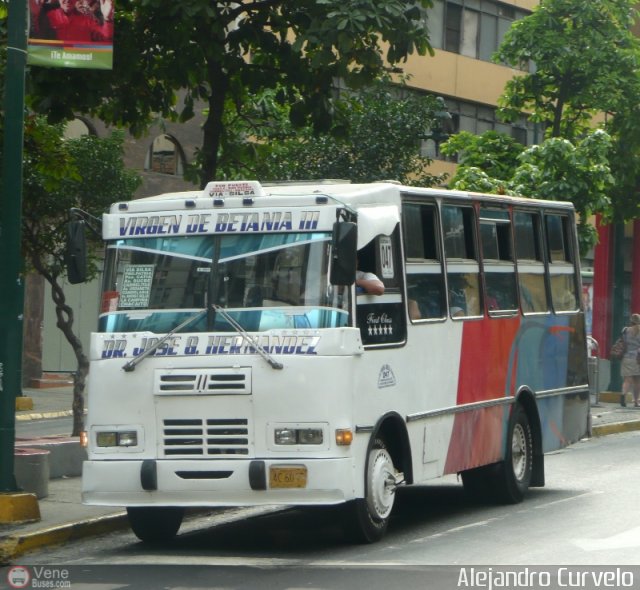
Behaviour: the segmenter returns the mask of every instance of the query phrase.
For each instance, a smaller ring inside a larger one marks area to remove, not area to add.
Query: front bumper
[[[207,507],[265,505],[315,505],[338,504],[355,498],[352,460],[347,458],[329,459],[287,459],[220,461],[159,460],[153,462],[138,460],[115,460],[85,461],[83,465],[82,498],[84,504],[114,506],[194,506]],[[264,482],[264,489],[256,489],[261,483],[256,484],[256,472],[260,473],[260,462],[266,474],[271,466],[307,466],[307,479],[305,488],[269,488],[268,477]],[[154,472],[154,477],[148,478],[150,464]]]

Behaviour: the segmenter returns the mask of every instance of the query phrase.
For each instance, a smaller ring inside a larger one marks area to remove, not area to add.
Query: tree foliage
[[[597,234],[594,226],[589,219],[596,213],[608,214],[611,202],[609,195],[614,183],[609,164],[609,158],[611,151],[611,137],[603,130],[596,130],[575,143],[559,138],[549,138],[540,145],[535,145],[525,150],[519,158],[520,164],[516,170],[510,185],[514,194],[553,200],[563,200],[572,202],[578,214],[578,235],[580,242],[580,250],[584,254],[597,243]]]
[[[492,170],[504,169],[493,165],[483,166],[482,162],[492,162],[505,158],[503,143],[492,140],[495,134],[491,131],[491,141],[484,142],[471,136],[467,144],[462,143],[464,138],[455,137],[443,148],[449,151],[453,145],[464,150],[473,150],[473,158],[469,157],[459,167],[451,185],[453,189],[515,195],[543,199],[569,201],[573,203],[579,216],[578,232],[581,252],[585,253],[595,245],[597,237],[594,227],[588,222],[593,214],[610,211],[610,192],[614,184],[609,163],[612,145],[610,136],[602,130],[595,130],[574,143],[562,138],[549,138],[539,145],[534,145],[528,148],[522,146],[509,175],[498,177],[492,176]],[[513,164],[512,151],[508,160],[509,166]]]
[[[456,182],[460,174],[465,173],[466,168],[477,168],[484,172],[486,176],[498,180],[507,180],[512,177],[517,166],[519,157],[524,147],[514,139],[503,133],[490,131],[477,135],[464,131],[452,136],[441,147],[441,153],[447,156],[457,156],[460,166],[451,182]]]
[[[513,155],[479,137],[473,141],[463,136],[449,144],[447,153],[460,153],[461,165],[454,179],[454,187],[511,193],[573,201],[580,216],[580,237],[583,251],[595,242],[593,228],[586,224],[591,214],[600,214],[604,220],[631,218],[639,213],[638,199],[640,182],[640,113],[636,97],[640,95],[640,80],[637,67],[640,62],[640,44],[631,29],[637,15],[636,1],[632,0],[542,0],[529,16],[514,23],[494,57],[495,61],[521,68],[521,72],[508,82],[499,103],[499,115],[506,120],[514,120],[526,113],[545,130],[546,141],[523,152],[518,158],[517,168],[513,169]],[[604,113],[606,132],[592,131]]]
[[[382,82],[355,93],[344,96],[335,102],[337,114],[333,128],[324,133],[315,133],[311,126],[297,130],[283,116],[270,118],[271,121],[280,121],[282,125],[262,127],[256,148],[263,151],[256,161],[255,175],[261,179],[296,180],[331,178],[348,179],[355,182],[368,182],[382,180],[394,180],[415,185],[430,186],[444,180],[425,171],[431,160],[420,155],[421,140],[427,137],[434,122],[434,114],[441,106],[435,97],[405,93]]]
[[[639,42],[631,30],[636,16],[636,0],[542,0],[529,16],[514,23],[506,35],[494,59],[514,67],[531,68],[530,72],[517,75],[508,82],[500,102],[503,116],[513,119],[526,111],[531,112],[531,120],[546,124],[549,136],[573,140],[583,133],[597,113],[617,113],[640,89],[638,75]]]
[[[124,168],[122,157],[124,137],[122,133],[115,133],[106,139],[88,135],[77,139],[63,139],[63,125],[48,125],[43,117],[29,116],[25,122],[24,166],[22,230],[22,247],[27,269],[36,271],[50,284],[56,312],[57,325],[74,351],[78,367],[74,375],[73,435],[80,435],[84,405],[83,394],[89,363],[80,340],[74,331],[74,311],[68,303],[63,289],[66,225],[69,219],[69,208],[78,207],[98,217],[113,201],[130,199],[140,183],[138,175]],[[90,268],[95,275],[96,259],[92,255],[89,260]]]
[[[184,121],[192,117],[198,101],[205,101],[206,109],[202,148],[198,151],[200,185],[216,177],[220,147],[224,142],[224,117],[230,107],[242,115],[248,97],[279,84],[296,87],[301,91],[290,111],[291,120],[298,125],[312,121],[316,129],[329,129],[334,109],[329,93],[337,79],[351,86],[361,86],[376,78],[385,69],[401,62],[413,51],[423,55],[431,49],[421,9],[432,5],[431,0],[300,0],[293,2],[282,0],[223,1],[193,0],[171,2],[164,0],[123,0],[117,3],[114,67],[113,72],[99,72],[34,68],[31,73],[32,107],[54,119],[70,118],[77,112],[90,113],[109,123],[128,126],[134,134],[141,133],[155,116]],[[177,91],[184,92],[184,101],[178,102]]]
[[[607,130],[614,139],[610,160],[611,170],[615,180],[615,184],[611,192],[611,197],[613,210],[609,216],[617,221],[622,222],[640,217],[640,103],[635,100],[630,100],[624,110],[617,113],[607,125]]]

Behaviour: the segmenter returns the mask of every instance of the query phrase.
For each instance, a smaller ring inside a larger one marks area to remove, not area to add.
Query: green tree
[[[505,138],[504,142],[494,141],[492,131],[491,140],[484,142],[480,139],[466,143],[467,158],[459,167],[450,185],[453,189],[515,195],[541,199],[569,201],[573,203],[579,216],[578,232],[581,252],[585,253],[596,244],[597,236],[594,228],[588,221],[594,213],[610,212],[610,193],[614,185],[609,163],[612,146],[611,137],[604,130],[594,130],[575,143],[561,138],[549,138],[541,144],[521,149],[514,163],[512,151],[505,159],[504,143],[511,143]],[[451,153],[454,146],[459,149],[462,142],[455,137],[442,147],[444,152]],[[508,166],[483,166],[483,162],[494,162],[501,159],[508,160]],[[502,171],[508,168],[511,173],[498,177],[493,176],[492,171]]]
[[[632,96],[624,108],[614,115],[607,124],[606,128],[613,138],[612,152],[610,156],[611,171],[615,179],[615,184],[611,192],[612,210],[608,217],[618,222],[622,222],[640,217],[640,102]]]
[[[331,178],[348,179],[355,182],[368,182],[382,180],[394,180],[415,185],[430,186],[444,180],[427,172],[426,168],[432,160],[420,155],[421,141],[428,137],[436,119],[435,114],[442,106],[435,97],[417,95],[385,83],[377,83],[356,93],[344,96],[335,102],[336,114],[333,127],[325,133],[316,133],[312,127],[297,129],[288,124],[285,116],[270,117],[270,121],[280,121],[281,125],[262,127],[256,150],[263,150],[256,160],[255,176],[265,179],[296,180]]]
[[[36,271],[50,284],[59,328],[72,348],[77,362],[77,369],[74,374],[73,417],[73,436],[79,435],[82,428],[85,384],[89,363],[80,340],[74,331],[75,310],[68,304],[63,288],[66,227],[71,207],[80,208],[96,216],[101,215],[111,202],[131,199],[140,182],[136,174],[124,168],[122,159],[124,138],[122,133],[115,133],[106,139],[88,135],[77,139],[63,139],[61,125],[48,125],[42,117],[31,116],[26,119],[25,129],[22,237],[23,252],[28,267]],[[95,256],[89,256],[89,273],[95,277],[97,269]]]
[[[610,136],[602,130],[595,130],[574,143],[562,138],[549,138],[540,145],[535,145],[525,150],[519,158],[520,162],[510,183],[510,187],[513,194],[552,200],[563,200],[572,202],[578,214],[578,233],[581,254],[586,254],[597,242],[596,230],[589,218],[596,213],[609,212],[611,202],[609,194],[614,185],[614,178],[611,173],[609,162],[612,144]]]
[[[198,101],[206,102],[206,120],[203,127],[203,142],[198,154],[198,179],[201,186],[217,176],[220,147],[224,144],[224,120],[227,109],[232,108],[242,115],[248,97],[279,84],[298,87],[300,94],[290,112],[292,120],[299,125],[311,120],[317,129],[327,129],[331,124],[333,105],[329,95],[337,78],[352,86],[361,86],[376,78],[385,69],[401,62],[413,51],[423,55],[431,50],[422,9],[431,6],[432,0],[297,0],[253,0],[248,2],[195,0],[176,2],[165,0],[124,0],[117,4],[114,68],[112,72],[99,72],[34,68],[30,75],[32,107],[56,120],[72,117],[77,112],[91,113],[107,122],[127,126],[135,133],[140,133],[157,116],[185,121],[192,117]]]
[[[615,215],[628,218],[638,212],[637,189],[640,179],[640,130],[636,97],[640,95],[640,80],[637,69],[640,58],[640,43],[631,30],[637,15],[636,2],[632,0],[542,0],[529,16],[514,23],[506,35],[494,59],[522,70],[508,82],[499,101],[501,118],[512,121],[527,113],[531,121],[541,124],[547,138],[556,138],[522,152],[511,178],[513,156],[482,140],[471,141],[464,137],[449,145],[447,153],[460,153],[461,163],[452,185],[460,188],[512,193],[573,201],[580,216],[580,235],[582,251],[595,243],[595,232],[587,222],[590,215],[601,214],[606,221]],[[606,133],[593,132],[594,120],[603,113],[607,115]],[[495,162],[499,162],[507,175],[502,174]]]
[[[451,136],[441,147],[441,153],[447,156],[457,156],[459,165],[451,183],[466,191],[461,185],[463,176],[468,175],[470,170],[475,170],[484,174],[473,173],[479,183],[483,177],[489,182],[483,190],[485,192],[500,192],[501,181],[507,181],[512,177],[518,164],[518,158],[523,150],[523,145],[504,133],[489,131],[479,135],[464,131]],[[476,182],[469,178],[466,182]]]
[[[639,42],[631,30],[637,13],[635,0],[542,0],[531,15],[514,23],[506,35],[494,59],[512,66],[526,69],[533,65],[530,72],[517,75],[508,82],[500,102],[503,114],[508,120],[521,116],[523,112],[531,112],[531,120],[546,124],[550,136],[573,140],[584,132],[597,113],[618,113],[632,97],[638,96],[640,88],[638,76]]]

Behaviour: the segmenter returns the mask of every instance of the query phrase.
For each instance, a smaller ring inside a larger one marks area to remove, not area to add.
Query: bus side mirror
[[[357,250],[357,226],[354,222],[340,221],[334,224],[332,240],[332,259],[330,277],[331,284],[336,285],[351,285],[355,282],[357,262],[356,254]]]
[[[85,222],[82,220],[73,220],[68,223],[67,228],[67,239],[65,257],[65,261],[67,272],[67,276],[69,283],[74,284],[84,283],[87,279],[87,248],[85,232]]]

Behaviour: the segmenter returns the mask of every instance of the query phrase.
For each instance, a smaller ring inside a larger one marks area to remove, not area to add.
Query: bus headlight
[[[133,447],[138,445],[138,439],[137,432],[133,431],[102,431],[96,433],[96,443],[98,447]]]
[[[118,432],[118,446],[127,447],[132,447],[137,446],[138,442],[137,433],[134,431],[124,431],[122,432]]]
[[[320,428],[276,428],[274,431],[274,442],[278,445],[319,445],[323,443],[323,430]]]

